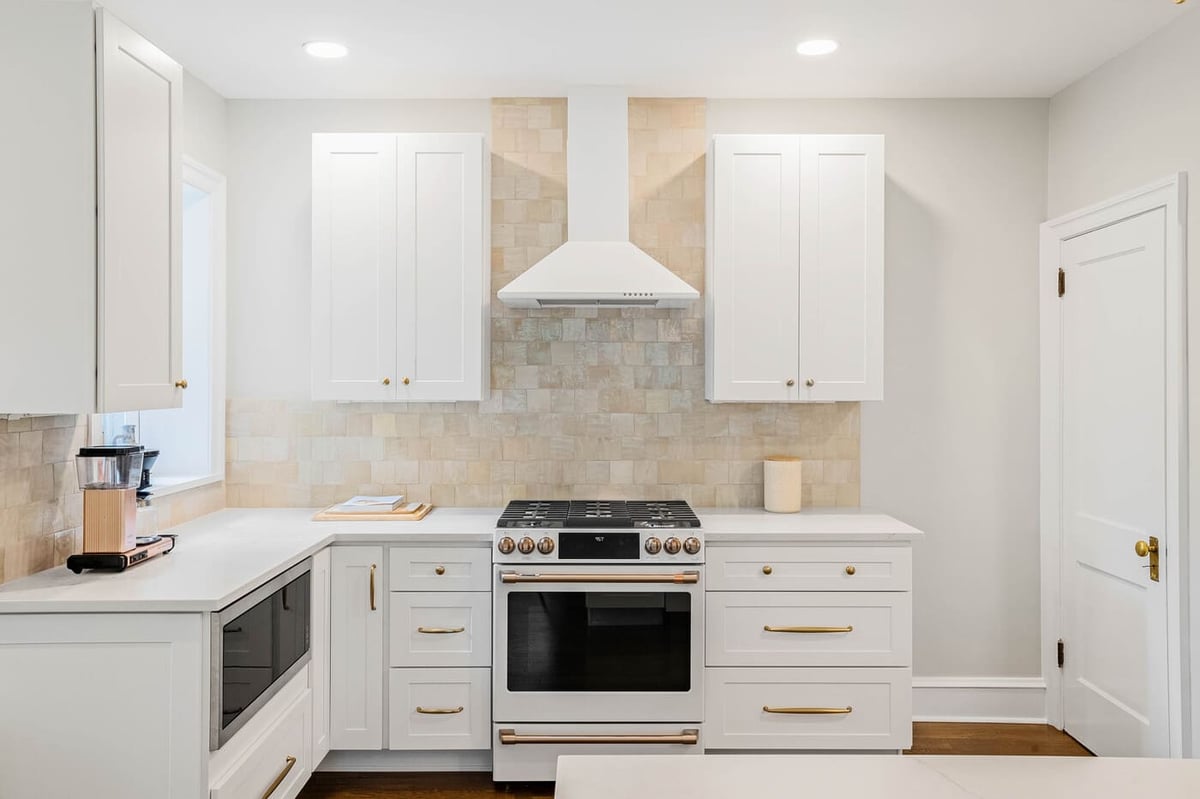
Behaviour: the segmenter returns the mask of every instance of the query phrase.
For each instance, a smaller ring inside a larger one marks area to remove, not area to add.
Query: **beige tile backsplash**
[[[683,498],[698,506],[762,506],[762,456],[783,453],[804,457],[805,504],[855,506],[859,500],[859,405],[851,403],[815,405],[711,405],[704,400],[703,302],[673,312],[632,309],[527,311],[507,309],[492,297],[492,397],[480,403],[374,405],[234,399],[228,403],[227,496],[230,506],[320,506],[360,493],[399,493],[441,505],[492,506],[523,497]],[[630,239],[702,291],[704,282],[706,114],[703,99],[634,99],[630,101]],[[493,100],[492,145],[492,289],[493,293],[566,239],[566,100],[517,98]]]

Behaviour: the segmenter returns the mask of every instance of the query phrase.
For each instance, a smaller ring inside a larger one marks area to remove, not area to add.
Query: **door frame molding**
[[[1166,528],[1163,533],[1165,551],[1176,555],[1165,558],[1164,573],[1167,591],[1169,732],[1171,757],[1184,756],[1184,730],[1188,730],[1189,750],[1192,709],[1189,705],[1187,582],[1189,553],[1180,532],[1187,529],[1187,400],[1186,173],[1177,173],[1136,190],[1043,223],[1040,227],[1040,259],[1038,283],[1040,314],[1040,481],[1042,674],[1046,684],[1046,716],[1049,723],[1062,730],[1064,717],[1063,671],[1057,665],[1057,643],[1062,633],[1061,429],[1061,307],[1057,292],[1061,242],[1152,210],[1166,208],[1165,274],[1166,386]]]

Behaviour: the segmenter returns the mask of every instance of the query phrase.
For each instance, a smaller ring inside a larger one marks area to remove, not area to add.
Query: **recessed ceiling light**
[[[340,58],[348,55],[348,48],[340,43],[325,41],[309,41],[302,45],[305,52],[314,57],[321,58]]]
[[[830,39],[815,39],[804,41],[797,45],[796,50],[798,54],[808,56],[821,56],[830,54],[838,49],[838,43]]]

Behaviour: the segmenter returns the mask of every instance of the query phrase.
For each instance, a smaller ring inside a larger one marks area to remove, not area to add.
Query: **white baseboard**
[[[385,772],[487,772],[492,770],[492,759],[490,750],[452,751],[331,751],[319,765],[316,771]]]
[[[913,721],[1012,723],[1046,723],[1046,686],[1042,677],[913,677]]]

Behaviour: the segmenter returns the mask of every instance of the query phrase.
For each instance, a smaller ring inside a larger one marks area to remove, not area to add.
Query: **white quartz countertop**
[[[801,796],[852,799],[1081,799],[1148,796],[1158,799],[1193,799],[1200,795],[1200,760],[1063,757],[827,755],[709,755],[687,756],[655,755],[625,756],[592,755],[559,757],[555,799],[742,799],[794,799]]]
[[[500,508],[436,508],[421,522],[312,521],[313,509],[230,509],[216,512],[168,531],[178,535],[175,551],[119,573],[87,572],[78,576],[60,566],[0,586],[0,613],[173,612],[199,612],[219,610],[308,556],[333,543],[399,543],[445,545],[490,546]],[[864,511],[812,511],[795,514],[771,514],[761,510],[698,510],[707,544],[831,541],[908,541],[922,533],[888,516]]]

